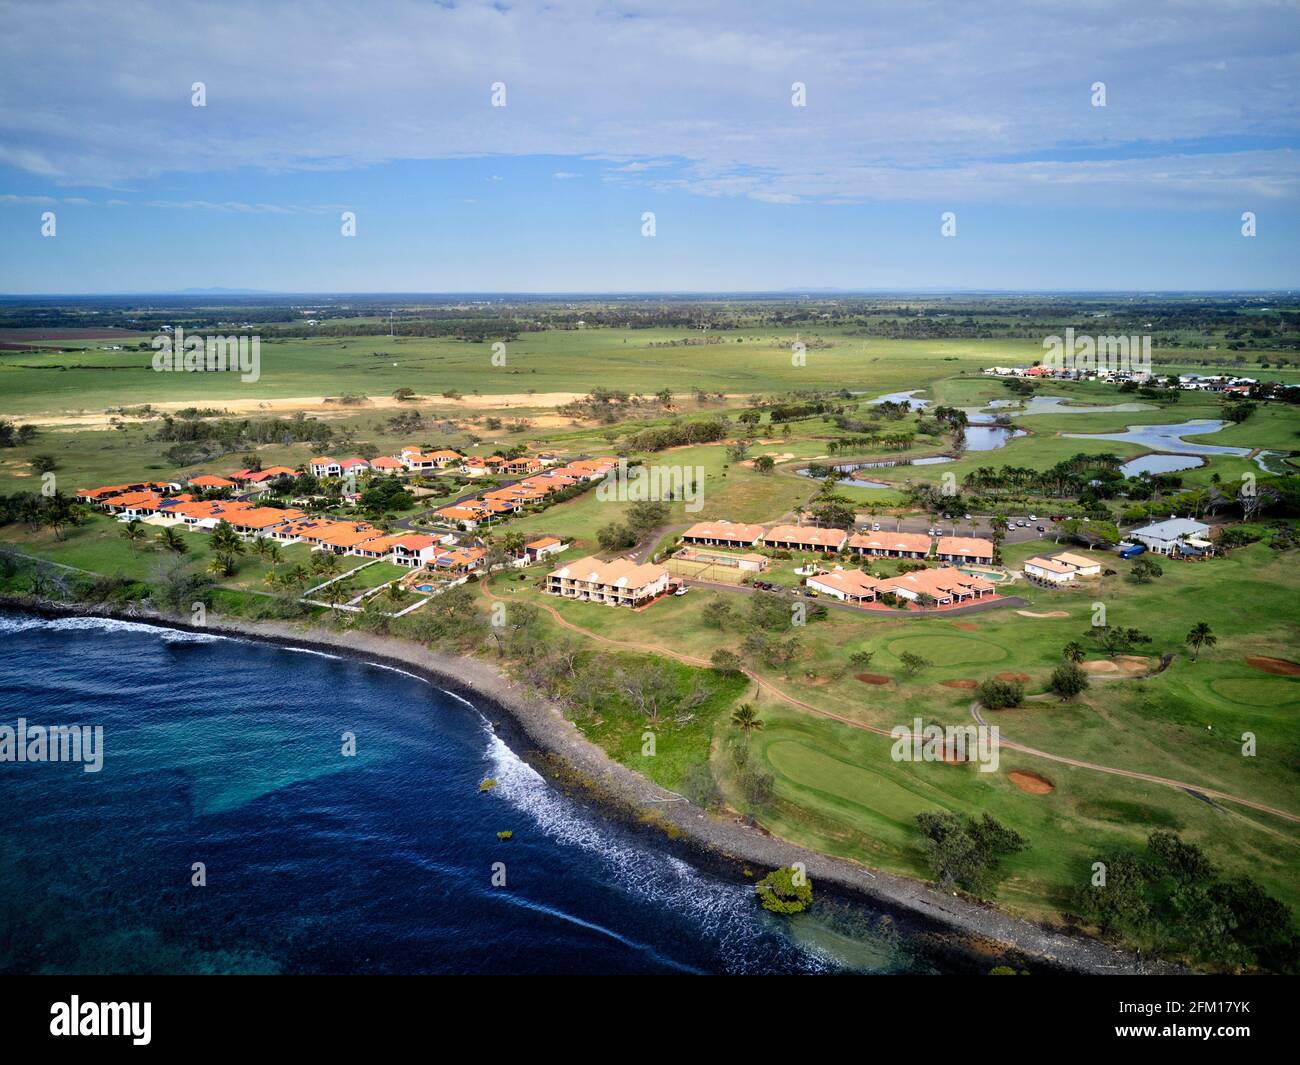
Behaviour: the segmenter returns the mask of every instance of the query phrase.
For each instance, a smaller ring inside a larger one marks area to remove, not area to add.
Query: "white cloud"
[[[535,9],[471,1],[443,6],[396,0],[341,0],[326,7],[267,5],[249,0],[108,5],[79,0],[25,5],[0,41],[0,163],[65,184],[111,186],[172,173],[345,169],[403,160],[530,155],[603,161],[613,179],[779,203],[932,197],[1125,202],[1229,203],[1248,193],[1269,199],[1296,195],[1293,155],[1278,148],[1297,139],[1294,101],[1300,88],[1300,11],[1282,3],[1098,0],[1081,4],[1006,3],[974,12],[965,3],[936,2],[866,8],[852,0],[834,0],[812,7],[733,0],[664,0],[637,12],[602,0],[561,0]],[[1108,107],[1089,106],[1094,81],[1107,82]],[[491,107],[490,85],[507,83],[509,106]],[[807,83],[808,107],[791,107],[790,85]],[[189,106],[193,81],[207,85],[208,107]],[[1060,150],[1088,150],[1069,162]]]

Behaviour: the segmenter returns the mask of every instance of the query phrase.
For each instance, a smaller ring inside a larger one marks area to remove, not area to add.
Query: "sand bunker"
[[[1117,656],[1117,658],[1082,662],[1080,667],[1086,672],[1092,674],[1116,674],[1129,676],[1148,672],[1150,667],[1150,659],[1139,656]]]
[[[890,678],[882,675],[869,673],[856,674],[856,679],[864,683],[875,685],[886,685],[890,683]]]
[[[1274,675],[1285,676],[1293,676],[1300,675],[1300,663],[1274,657],[1260,656],[1250,656],[1245,659],[1248,664],[1255,668]]]
[[[1047,779],[1035,773],[1024,771],[1011,771],[1007,775],[1009,781],[1023,792],[1036,795],[1048,794],[1054,790],[1054,785]]]
[[[1030,681],[1029,675],[1024,673],[1011,671],[1004,671],[995,675],[995,679],[1006,682],[1013,682],[1026,683]]]
[[[951,688],[966,690],[978,688],[978,682],[973,679],[958,679],[941,682],[943,686]]]
[[[1025,610],[1016,610],[1017,615],[1033,618],[1065,618],[1070,616],[1068,612],[1064,611],[1054,611],[1042,613],[1033,612]]]

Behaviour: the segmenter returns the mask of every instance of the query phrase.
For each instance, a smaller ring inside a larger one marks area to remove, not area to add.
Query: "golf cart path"
[[[1155,775],[1108,766],[1056,754],[1000,738],[999,745],[1026,755],[1097,772],[1158,784],[1225,802],[1232,802],[1300,825],[1300,815],[1214,789]],[[651,644],[620,640],[593,633],[566,620],[554,606],[544,602],[537,605],[555,619],[561,626],[589,639],[615,647],[668,657],[686,664],[711,669],[711,661]],[[791,695],[752,671],[743,667],[741,671],[761,689],[781,700],[822,718],[833,720],[851,727],[889,738],[895,738],[890,730],[867,724],[821,708]],[[479,584],[486,598],[498,601],[507,601],[491,591],[486,581]],[[971,711],[977,722],[986,726],[977,702],[972,704]]]

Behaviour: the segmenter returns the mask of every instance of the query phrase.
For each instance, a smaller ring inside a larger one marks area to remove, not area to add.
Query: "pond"
[[[1166,452],[1177,455],[1222,455],[1245,456],[1251,452],[1249,448],[1197,443],[1186,440],[1184,436],[1201,436],[1220,431],[1227,423],[1223,420],[1199,419],[1179,423],[1156,425],[1130,425],[1125,433],[1095,434],[1083,434],[1069,433],[1063,435],[1068,438],[1136,443],[1156,451]]]
[[[1154,474],[1170,473],[1199,467],[1205,465],[1205,460],[1199,457],[1162,454],[1148,454],[1125,463],[1118,468],[1124,477],[1136,477],[1143,473]]]
[[[990,401],[986,408],[961,408],[969,414],[977,414],[992,410],[1014,414],[1018,417],[1055,413],[1062,414],[1128,413],[1156,409],[1151,405],[1138,402],[1125,402],[1107,405],[1078,405],[1061,396],[1033,396],[1027,401],[1012,399],[1001,399]]]
[[[990,451],[1004,447],[1009,440],[1016,437],[1028,435],[1025,431],[1007,427],[978,424],[966,426],[965,433],[965,451]]]
[[[887,402],[902,403],[907,403],[911,410],[921,410],[930,404],[929,400],[912,398],[917,392],[924,391],[923,389],[913,389],[886,394],[881,396],[869,402],[871,406],[880,405]]]

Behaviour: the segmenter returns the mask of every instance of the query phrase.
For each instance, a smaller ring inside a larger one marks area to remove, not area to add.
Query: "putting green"
[[[1008,657],[1008,651],[999,645],[991,642],[986,638],[936,634],[906,636],[891,641],[887,648],[896,658],[907,652],[922,656],[938,666],[982,664],[987,665],[1002,661]]]
[[[1251,706],[1287,706],[1300,702],[1300,687],[1293,681],[1283,678],[1228,677],[1214,679],[1207,684],[1210,690],[1222,698],[1234,703]]]

